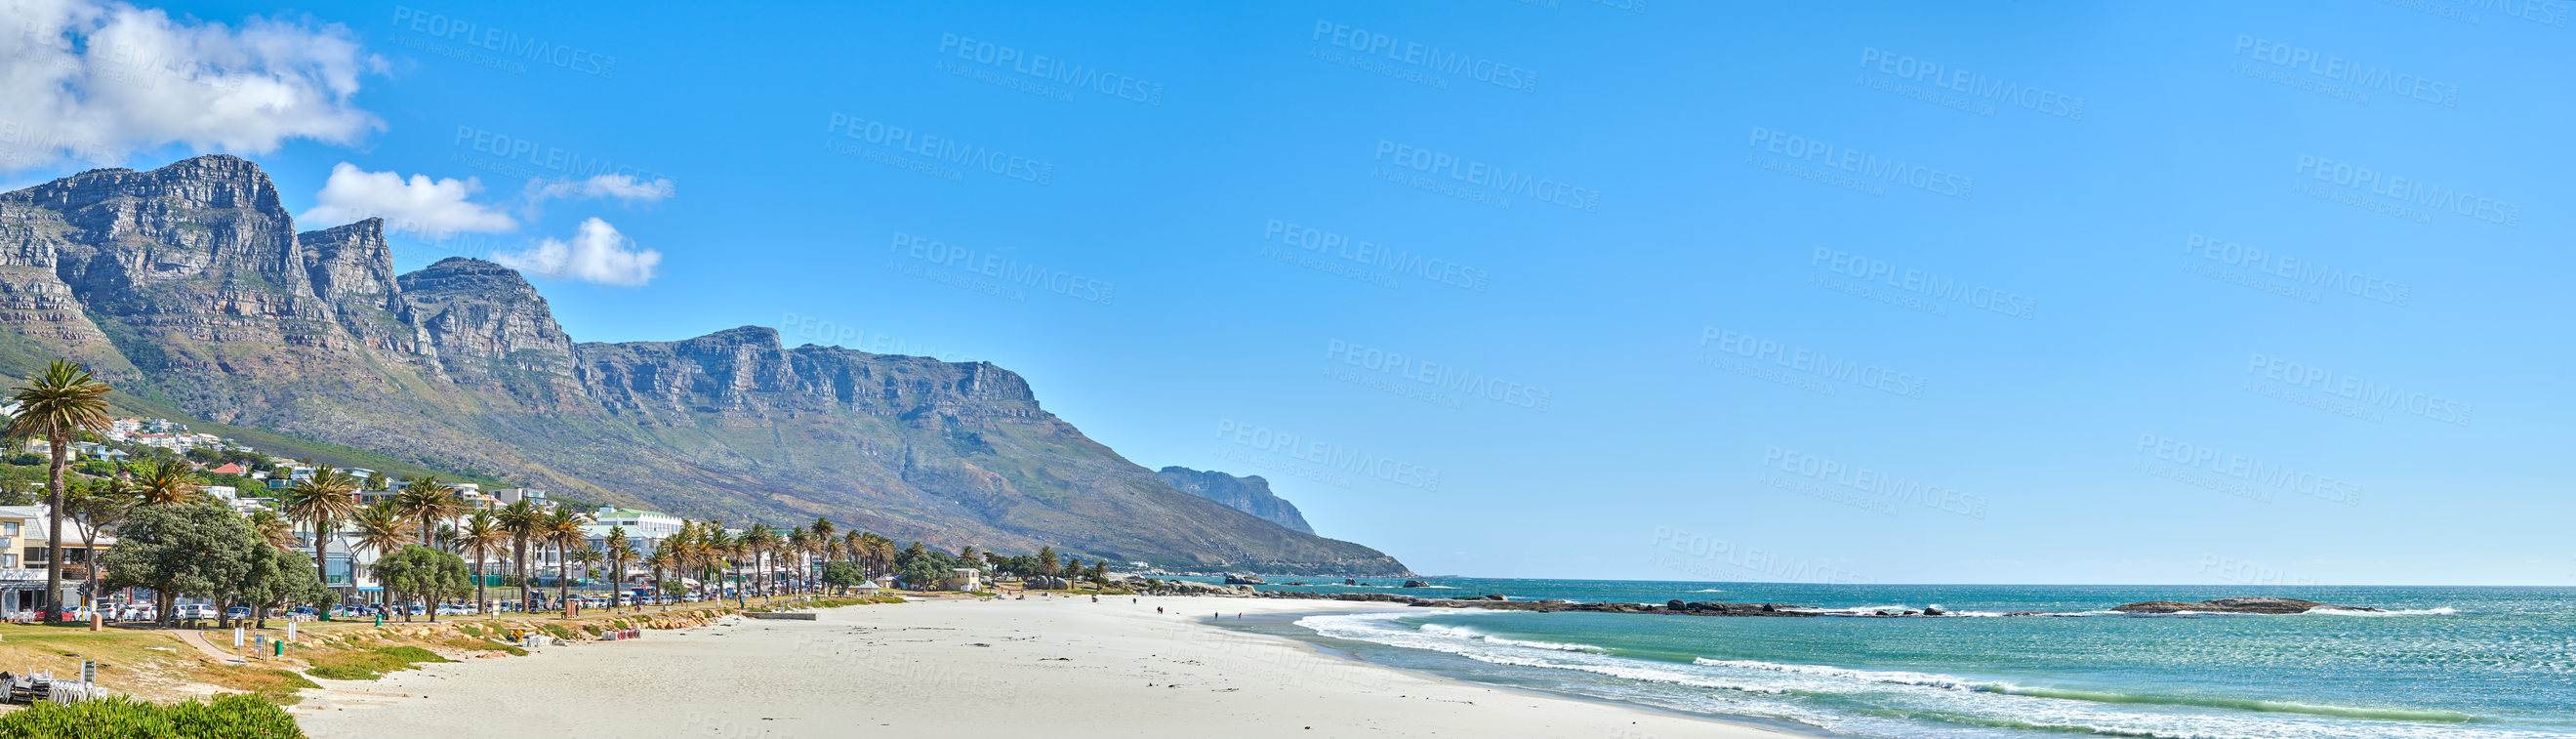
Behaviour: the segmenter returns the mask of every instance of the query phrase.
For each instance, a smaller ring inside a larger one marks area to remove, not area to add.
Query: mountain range
[[[510,267],[460,256],[398,275],[380,219],[299,233],[265,172],[243,158],[204,155],[150,171],[100,169],[0,195],[0,370],[23,376],[54,355],[78,360],[119,389],[119,411],[180,417],[329,462],[528,484],[574,498],[744,524],[801,525],[818,517],[903,540],[1025,554],[1047,545],[1072,556],[1184,569],[1363,575],[1406,575],[1402,563],[1365,545],[1317,537],[1285,501],[1285,519],[1187,493],[1044,410],[1022,377],[987,362],[957,363],[815,345],[784,347],[776,330],[752,325],[670,342],[577,343],[556,321],[540,291]]]

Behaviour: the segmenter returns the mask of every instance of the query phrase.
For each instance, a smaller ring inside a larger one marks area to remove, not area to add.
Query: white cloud
[[[466,200],[482,188],[478,179],[433,179],[417,173],[406,180],[397,172],[367,172],[348,162],[336,164],[323,189],[316,196],[316,207],[298,216],[298,221],[334,225],[374,217],[384,217],[388,229],[431,239],[442,239],[460,232],[492,233],[513,230],[518,223],[498,209]]]
[[[656,202],[672,197],[675,192],[675,183],[665,177],[646,182],[625,174],[602,174],[583,180],[574,180],[566,178],[530,180],[524,195],[531,205],[555,198],[579,198],[586,199],[603,198],[621,200],[630,204]]]
[[[605,221],[594,217],[585,220],[571,243],[549,238],[524,252],[495,254],[494,259],[505,266],[557,279],[568,279],[631,287],[644,285],[653,278],[661,257],[658,251],[633,249],[633,243]]]
[[[0,113],[0,172],[70,164],[122,164],[132,150],[181,143],[202,151],[266,154],[286,140],[300,138],[339,144],[354,144],[384,123],[352,102],[362,75],[384,72],[385,61],[363,51],[347,27],[253,17],[238,26],[171,18],[162,11],[100,0],[0,0]]]

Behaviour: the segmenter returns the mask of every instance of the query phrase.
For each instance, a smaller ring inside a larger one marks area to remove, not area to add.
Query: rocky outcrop
[[[2275,615],[2301,614],[2316,609],[2370,612],[2377,612],[2382,609],[2334,605],[2302,600],[2270,597],[2230,597],[2191,603],[2168,601],[2155,601],[2125,604],[2111,609],[2116,612],[2142,614],[2205,613]]]
[[[820,517],[901,540],[1027,554],[1049,545],[1068,557],[1188,569],[1404,576],[1403,564],[1368,547],[1295,531],[1176,488],[1044,410],[1024,378],[1001,367],[815,346],[782,347],[775,329],[743,327],[678,341],[574,344],[542,295],[517,272],[488,261],[455,257],[397,276],[382,223],[373,219],[298,234],[267,175],[241,158],[208,155],[147,172],[103,169],[0,195],[0,340],[0,373],[23,376],[55,355],[83,361],[146,413],[325,442],[299,451],[336,464],[350,447],[439,473],[546,488],[560,496],[733,523],[803,524]]]
[[[1249,576],[1233,575],[1229,574],[1224,577],[1224,584],[1234,585],[1238,584],[1247,585],[1254,585],[1267,584],[1264,580],[1258,577]]]
[[[369,218],[351,224],[297,235],[308,263],[306,267],[316,296],[331,307],[341,325],[367,347],[400,355],[434,355],[427,332],[412,321],[408,303],[401,294],[390,247],[385,238],[382,218]]]
[[[1295,506],[1272,493],[1265,478],[1258,476],[1237,477],[1223,472],[1195,470],[1178,466],[1168,466],[1158,471],[1161,478],[1172,486],[1301,533],[1316,533]]]
[[[493,262],[453,256],[397,278],[398,288],[408,304],[407,317],[426,337],[446,374],[457,382],[474,388],[502,390],[546,410],[562,410],[572,399],[587,396],[574,376],[572,342],[553,318],[547,301],[518,272]]]

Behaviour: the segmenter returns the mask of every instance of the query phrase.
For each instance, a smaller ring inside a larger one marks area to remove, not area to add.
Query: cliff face
[[[1045,411],[1022,377],[989,363],[954,363],[809,345],[787,349],[773,330],[749,326],[671,342],[576,343],[555,321],[543,296],[516,272],[491,262],[456,257],[398,276],[378,220],[300,233],[255,164],[212,155],[145,172],[101,169],[0,196],[0,340],[77,359],[125,392],[170,403],[200,418],[374,452],[436,469],[521,481],[580,498],[744,523],[803,524],[819,516],[903,540],[1022,553],[1049,545],[1075,556],[1188,568],[1403,575],[1403,565],[1368,547],[1313,536],[1287,507],[1297,531],[1177,489]],[[3,362],[32,366],[35,354],[10,354]],[[23,377],[33,366],[2,367]]]
[[[1174,487],[1298,532],[1313,534],[1313,530],[1293,504],[1276,496],[1268,487],[1266,479],[1259,476],[1237,477],[1219,471],[1200,471],[1178,466],[1167,466],[1158,472],[1159,476]]]

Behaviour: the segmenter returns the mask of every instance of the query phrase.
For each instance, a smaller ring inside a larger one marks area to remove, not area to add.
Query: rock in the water
[[[1400,587],[1409,588],[1416,588],[1429,587],[1429,583],[1419,580],[1405,580]]]
[[[2230,597],[2191,603],[2168,601],[2155,601],[2125,604],[2111,609],[2116,612],[2146,614],[2167,614],[2183,612],[2277,615],[2301,614],[2317,608],[2369,612],[2378,612],[2382,609],[2334,605],[2302,600],[2270,597]]]

